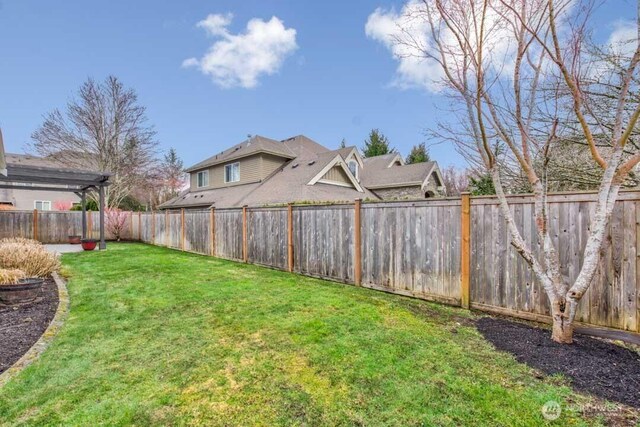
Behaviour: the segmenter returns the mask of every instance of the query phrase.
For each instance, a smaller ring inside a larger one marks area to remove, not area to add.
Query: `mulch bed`
[[[41,336],[47,328],[54,317],[58,306],[58,296],[56,284],[52,279],[46,279],[39,297],[31,303],[14,306],[7,306],[0,304],[0,373],[5,371],[24,355]]]
[[[547,374],[561,374],[570,379],[574,389],[605,399],[625,404],[640,409],[640,355],[636,352],[613,343],[578,334],[574,334],[574,343],[570,345],[557,344],[551,340],[551,331],[500,318],[484,317],[476,321],[476,326],[483,336],[498,349],[513,354],[519,362],[525,363],[535,369]]]

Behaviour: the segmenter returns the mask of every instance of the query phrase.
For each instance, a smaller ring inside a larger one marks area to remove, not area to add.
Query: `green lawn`
[[[543,425],[540,407],[549,400],[561,402],[564,411],[560,422],[582,425],[576,405],[584,400],[556,379],[536,379],[532,371],[506,354],[495,352],[470,324],[471,315],[462,310],[272,270],[139,244],[111,244],[106,252],[68,254],[62,259],[70,279],[71,311],[64,328],[40,359],[0,390],[0,425],[61,425],[170,425]]]

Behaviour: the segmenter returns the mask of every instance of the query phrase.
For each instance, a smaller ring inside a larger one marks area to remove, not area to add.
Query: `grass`
[[[559,401],[564,409],[559,422],[575,425],[585,424],[575,406],[582,400],[557,378],[537,379],[532,371],[506,354],[496,352],[470,324],[471,315],[462,310],[272,270],[138,244],[111,244],[107,252],[67,254],[62,259],[70,278],[71,311],[63,330],[39,360],[0,390],[0,425],[185,425],[544,425],[540,407],[549,400]]]

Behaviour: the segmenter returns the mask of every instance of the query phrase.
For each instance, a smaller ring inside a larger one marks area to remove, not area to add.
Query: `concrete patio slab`
[[[83,250],[82,246],[79,244],[47,244],[44,245],[47,250],[53,253],[62,254],[67,253],[82,252]]]

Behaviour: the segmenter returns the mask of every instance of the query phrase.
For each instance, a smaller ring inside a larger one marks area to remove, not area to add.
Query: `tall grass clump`
[[[24,239],[20,241],[16,240],[14,241],[0,241],[0,269],[10,270],[14,269],[21,270],[28,277],[37,277],[42,278],[51,276],[52,273],[58,271],[60,267],[60,262],[58,256],[47,251],[44,246],[37,242],[31,241]]]
[[[26,278],[26,275],[24,271],[17,269],[0,269],[0,284],[6,285],[7,284],[16,284],[22,279]]]

